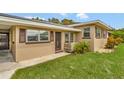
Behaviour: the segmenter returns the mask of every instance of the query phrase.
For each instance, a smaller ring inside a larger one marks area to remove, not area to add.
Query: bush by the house
[[[115,44],[115,38],[114,40],[113,36],[110,36],[109,38],[108,36],[107,43],[105,46],[106,48],[110,49],[114,48]]]
[[[111,31],[111,35],[115,38],[116,38],[120,37],[123,41],[122,42],[124,43],[124,31]]]
[[[119,37],[115,38],[115,45],[120,45],[118,44],[122,43],[123,39]]]
[[[89,51],[89,44],[86,42],[79,42],[75,44],[74,47],[74,53],[79,54],[81,54]]]
[[[122,43],[123,39],[119,37],[114,38],[113,36],[110,36],[107,41],[107,44],[104,46],[109,49],[115,48],[114,47],[114,46],[119,44]]]

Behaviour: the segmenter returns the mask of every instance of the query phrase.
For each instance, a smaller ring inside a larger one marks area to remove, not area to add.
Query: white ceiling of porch
[[[12,26],[6,25],[1,25],[0,23],[0,29],[8,29]]]

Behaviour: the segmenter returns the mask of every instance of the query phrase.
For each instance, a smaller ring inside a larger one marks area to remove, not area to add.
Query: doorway
[[[56,52],[60,52],[61,50],[61,32],[55,32],[55,50]]]
[[[0,32],[0,50],[8,50],[9,48],[9,33],[4,33]]]

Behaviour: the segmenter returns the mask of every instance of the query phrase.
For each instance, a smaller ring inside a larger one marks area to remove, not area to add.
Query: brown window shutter
[[[52,30],[50,33],[50,41],[53,42],[54,40],[54,32]]]
[[[25,43],[26,41],[26,29],[20,29],[19,34],[19,43]]]

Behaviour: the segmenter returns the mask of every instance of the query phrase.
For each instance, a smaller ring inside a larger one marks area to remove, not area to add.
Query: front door
[[[10,49],[9,48],[9,34],[7,33],[0,33],[0,50]]]
[[[55,35],[55,50],[56,52],[61,51],[61,32],[56,32]]]

